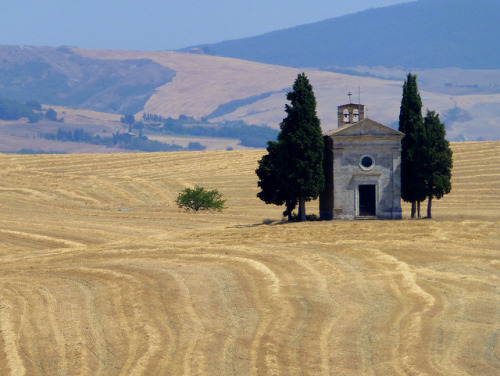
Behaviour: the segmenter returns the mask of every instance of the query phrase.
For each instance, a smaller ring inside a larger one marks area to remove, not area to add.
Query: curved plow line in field
[[[24,177],[9,176],[1,181],[5,199],[0,214],[0,238],[20,245],[2,253],[0,301],[0,371],[18,375],[66,374],[173,375],[273,374],[469,374],[494,375],[498,369],[498,251],[497,176],[488,168],[463,168],[468,149],[462,147],[462,155],[456,153],[456,184],[452,193],[435,202],[436,221],[345,221],[263,225],[262,218],[279,218],[281,210],[260,204],[255,198],[256,180],[254,172],[259,153],[181,153],[127,156],[57,156],[33,158],[8,157],[12,164],[28,165]],[[185,185],[210,184],[227,194],[232,207],[222,213],[189,215],[174,209],[166,201]],[[489,218],[462,214],[471,209],[488,210]],[[85,196],[99,201],[99,208],[83,208]],[[15,189],[19,185],[43,194],[29,196]],[[126,214],[115,208],[136,205]],[[53,196],[53,187],[70,193]],[[500,157],[483,162],[489,165],[500,161]],[[488,175],[479,182],[471,175]],[[46,169],[41,175],[31,165]],[[100,159],[107,168],[98,170]]]
[[[188,281],[181,275],[169,269],[168,273],[173,276],[179,287],[179,291],[182,296],[184,310],[188,317],[186,326],[188,339],[186,340],[186,344],[179,349],[184,355],[183,364],[183,372],[186,374],[207,374],[208,362],[207,356],[202,350],[206,345],[202,344],[202,341],[206,341],[211,335],[207,330],[206,324],[204,325],[201,317],[202,311],[197,312],[195,305],[196,292],[191,289],[188,285]],[[234,334],[230,333],[222,348],[222,353],[225,354],[232,345],[232,341],[234,341]],[[224,368],[231,364],[233,360],[224,358]],[[201,261],[205,259],[204,254],[196,261]],[[183,255],[179,260],[184,260],[187,255]]]
[[[47,318],[50,324],[50,329],[54,336],[55,341],[54,342],[55,351],[58,353],[58,357],[59,361],[57,364],[57,371],[62,374],[68,374],[68,361],[67,355],[65,349],[65,339],[63,333],[58,324],[57,317],[54,313],[56,310],[57,305],[57,301],[50,292],[48,288],[42,285],[40,289],[44,299],[45,304],[47,308],[47,312],[52,313]]]
[[[4,344],[4,348],[3,350],[7,359],[7,363],[9,368],[14,375],[25,376],[26,372],[23,363],[24,363],[22,357],[20,356],[19,345],[16,334],[16,328],[12,322],[12,307],[7,305],[5,297],[0,295],[0,331]]]
[[[306,317],[297,316],[298,310],[293,308],[284,309],[289,305],[280,299],[273,304],[268,300],[275,301],[276,293],[280,292],[275,280],[278,278],[275,274],[269,271],[269,267],[265,266],[262,262],[250,259],[239,257],[232,257],[220,255],[207,254],[203,253],[198,255],[184,254],[169,255],[169,257],[173,257],[178,260],[184,259],[198,262],[203,261],[222,261],[226,268],[234,269],[237,264],[248,266],[257,273],[261,274],[263,278],[258,278],[258,281],[267,280],[266,285],[270,295],[265,296],[263,290],[254,290],[253,295],[256,300],[261,302],[257,305],[261,311],[260,320],[253,342],[254,342],[252,353],[254,354],[252,364],[261,364],[261,368],[264,363],[268,371],[274,370],[278,372],[276,366],[280,363],[277,358],[276,346],[282,346],[283,341],[282,336],[276,329],[285,327],[300,317],[298,327],[311,324]],[[192,370],[191,367],[203,367],[203,363],[195,347],[194,338],[191,333],[187,338],[191,338],[190,343],[186,349],[182,350],[184,347],[179,350],[187,356],[184,361],[184,366]],[[186,308],[191,319],[187,321],[194,323],[195,332],[204,333],[204,328],[199,326],[196,313],[192,307],[193,303],[190,300],[185,302],[182,306],[192,308]],[[230,333],[223,349],[234,348],[234,341]],[[284,310],[283,314],[273,314],[273,308],[277,303]],[[188,287],[180,289],[185,292],[181,295],[188,297],[190,293]],[[134,258],[127,260],[130,262],[144,263],[144,260]],[[266,354],[263,359],[261,355],[264,348],[267,348]],[[230,359],[226,359],[226,367],[232,368],[231,363],[227,363]],[[332,327],[328,322],[321,326]],[[176,278],[183,278],[179,274]],[[289,354],[288,357],[293,356],[293,354]],[[255,279],[250,276],[250,280]],[[238,272],[241,276],[242,271]],[[301,261],[300,265],[304,266]],[[197,359],[197,361],[193,360],[188,359]]]
[[[142,305],[137,301],[130,301],[126,297],[134,295],[128,286],[138,286],[142,285],[142,280],[131,275],[110,269],[83,267],[78,267],[74,269],[65,269],[65,271],[75,271],[84,273],[85,275],[99,278],[99,282],[108,286],[105,290],[113,291],[111,295],[113,299],[113,309],[114,317],[113,321],[117,322],[128,339],[128,343],[126,360],[119,369],[121,375],[139,375],[146,374],[153,357],[158,355],[161,341],[157,331],[152,328],[145,319]],[[146,338],[147,346],[143,347],[139,347],[139,333]],[[95,350],[96,354],[108,354],[107,346]],[[127,306],[131,306],[132,319],[128,318],[125,310]],[[127,284],[110,283],[110,277],[115,281],[127,281]],[[126,305],[124,300],[128,301]]]
[[[29,199],[33,200],[34,199],[39,199],[43,201],[47,201],[52,200],[54,196],[52,192],[46,193],[39,190],[17,187],[8,187],[6,188],[0,187],[0,191],[4,194],[14,194],[20,197],[25,200]],[[4,184],[8,180],[4,178]]]
[[[476,180],[480,178],[482,179],[485,178],[500,177],[500,172],[498,173],[493,173],[473,174],[468,174],[467,177],[461,178],[457,177],[453,178],[458,181],[465,180],[465,181],[472,180]],[[477,169],[470,169],[472,170],[476,172],[477,172]]]
[[[328,338],[337,319],[333,313],[327,320],[323,317],[321,321],[312,319],[309,304],[306,299],[296,299],[289,289],[303,288],[308,285],[320,287],[316,293],[323,299],[331,305],[331,298],[325,276],[313,267],[310,262],[321,268],[317,263],[325,263],[324,259],[314,254],[302,253],[300,258],[296,258],[296,252],[280,251],[279,260],[273,260],[273,266],[282,269],[279,277],[263,262],[270,263],[265,255],[256,253],[254,249],[242,249],[238,246],[238,250],[232,249],[233,253],[247,253],[245,257],[239,257],[216,255],[199,255],[205,258],[222,259],[230,263],[227,267],[234,267],[234,261],[251,267],[262,275],[267,282],[266,287],[270,294],[264,297],[262,288],[255,298],[260,303],[256,305],[261,311],[261,320],[258,326],[252,348],[252,362],[255,373],[280,374],[280,363],[279,358],[290,358],[284,364],[301,364],[311,371],[316,369],[326,374],[330,373],[330,365],[328,359]],[[304,346],[303,340],[307,329],[312,330],[314,326],[314,332],[320,333],[320,353],[310,353]],[[290,275],[288,270],[296,269],[291,266],[285,269],[280,265],[284,262],[294,264],[300,268],[306,269],[307,273],[298,272],[294,275]],[[286,332],[295,334],[292,341],[282,338],[282,328],[293,326]],[[293,346],[294,350],[289,349],[288,354],[283,354],[278,349],[286,342]],[[332,265],[328,264],[325,268],[329,268],[331,273]],[[286,286],[286,292],[282,290],[281,285]],[[265,364],[264,372],[259,366]],[[282,295],[290,297],[284,301]],[[334,268],[335,274],[339,273],[338,269]],[[275,306],[281,307],[277,312]],[[216,250],[221,250],[219,245]],[[297,277],[302,278],[298,282]]]
[[[265,265],[261,262],[247,258],[204,253],[200,254],[187,254],[177,255],[184,259],[188,259],[200,261],[211,260],[221,261],[229,267],[234,268],[234,262],[242,265],[247,266],[259,274],[267,281],[266,288],[270,293],[265,295],[264,290],[259,290],[252,284],[251,286],[253,298],[257,301],[256,307],[260,312],[260,319],[255,334],[250,352],[251,361],[253,372],[257,374],[261,373],[260,369],[265,364],[265,374],[279,374],[279,366],[276,342],[281,336],[278,334],[272,335],[276,331],[272,325],[273,321],[278,320],[281,325],[288,323],[290,319],[282,312],[286,311],[282,300],[275,300],[280,292],[280,287],[279,278]],[[198,320],[192,318],[197,318],[191,303],[186,302],[187,309],[190,316],[195,323],[195,333],[202,331]],[[194,348],[196,344],[194,341],[196,337],[192,338],[187,351],[188,355],[194,353]],[[184,369],[187,374],[191,374],[188,362],[193,356],[185,357]],[[274,312],[274,307],[279,303],[282,311],[279,313]],[[182,288],[184,295],[189,296],[189,291],[184,285]],[[199,360],[197,363],[198,367],[202,367],[203,363]],[[229,341],[226,346],[232,346]],[[265,355],[261,355],[263,348]],[[282,319],[277,320],[276,315]],[[228,366],[227,359],[226,361],[226,367]],[[198,353],[196,358],[200,358]],[[270,303],[274,301],[275,304]]]
[[[401,261],[392,256],[385,253],[378,249],[368,248],[363,248],[363,250],[369,252],[383,269],[389,271],[385,273],[398,275],[401,281],[398,287],[403,295],[410,296],[414,299],[413,308],[400,320],[400,335],[402,338],[399,349],[404,371],[408,374],[420,374],[421,365],[414,364],[419,360],[412,358],[416,348],[425,347],[422,341],[422,334],[424,328],[423,317],[431,311],[435,304],[436,299],[420,287],[416,281],[416,275],[411,270],[407,263]],[[431,373],[439,373],[438,369],[433,369]],[[425,368],[429,368],[428,364]]]
[[[328,360],[332,370],[349,368],[354,364],[358,365],[357,370],[350,374],[372,374],[375,366],[380,374],[404,374],[398,350],[400,345],[398,333],[399,325],[404,313],[399,306],[390,313],[390,319],[384,319],[383,312],[388,310],[378,298],[379,290],[373,287],[376,282],[372,281],[372,277],[367,273],[352,259],[334,255],[332,260],[343,272],[346,278],[338,297],[340,304],[344,304],[336,320],[335,326],[330,338]],[[386,288],[390,294],[400,298],[401,294],[399,286],[392,273],[383,271],[384,276],[389,277]],[[389,363],[377,362],[377,357],[387,357],[390,353],[390,358],[399,360]],[[381,342],[378,332],[387,328],[391,328],[389,333]],[[378,263],[374,263],[376,270],[382,269]],[[378,274],[376,280],[382,280]],[[361,307],[368,305],[369,309]],[[366,261],[372,263],[371,258]],[[364,249],[358,249],[363,253]]]
[[[113,316],[119,324],[128,328],[126,332],[129,337],[127,343],[132,344],[128,351],[127,361],[122,367],[114,366],[114,355],[109,350],[103,325],[107,322],[102,320],[103,316],[97,314],[103,304],[96,302],[95,289],[100,286],[95,284],[95,277],[109,278],[110,275],[116,279],[122,280],[126,279],[134,286],[143,282],[126,274],[106,270],[83,267],[72,268],[56,269],[50,268],[51,274],[46,276],[59,279],[76,287],[78,292],[75,296],[81,309],[70,314],[71,318],[75,325],[64,330],[64,339],[59,335],[63,332],[55,323],[61,312],[56,312],[54,308],[55,299],[46,285],[42,287],[41,294],[43,298],[37,305],[36,309],[46,315],[49,327],[43,324],[24,324],[29,328],[28,332],[35,337],[55,336],[55,341],[51,341],[53,346],[60,352],[67,348],[66,356],[62,356],[57,363],[45,364],[42,368],[55,367],[59,371],[67,366],[65,359],[72,359],[72,372],[77,370],[84,374],[99,374],[104,372],[104,367],[121,369],[123,375],[135,374],[133,375],[147,374],[156,355],[160,349],[160,340],[157,330],[152,328],[144,318],[142,311],[144,304],[132,303],[133,319],[127,320],[123,310],[122,296],[128,296],[121,288],[117,289],[117,285],[101,280],[100,284],[104,283],[113,292],[112,296],[114,303],[111,307],[115,310]],[[147,340],[147,347],[139,347],[139,343],[137,336],[140,332]],[[19,290],[19,295],[24,295],[24,290],[33,297],[33,294],[24,288]],[[6,348],[8,355],[16,354]],[[31,342],[25,342],[25,346],[31,347]],[[10,367],[13,372],[17,375],[16,369]],[[23,320],[29,316],[22,314]],[[133,329],[129,326],[129,322],[134,325]],[[36,352],[37,346],[31,350]],[[92,281],[87,281],[91,275]],[[36,359],[40,357],[30,357]]]
[[[23,238],[38,240],[46,240],[50,242],[57,243],[61,244],[67,247],[76,248],[81,248],[87,246],[85,244],[72,241],[60,238],[50,237],[49,236],[30,233],[18,231],[10,230],[0,229],[0,233],[14,235]]]

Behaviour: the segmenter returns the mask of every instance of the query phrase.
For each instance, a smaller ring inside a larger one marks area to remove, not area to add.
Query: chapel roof
[[[389,136],[398,136],[403,137],[404,133],[393,129],[371,119],[366,118],[361,121],[328,131],[323,133],[324,136],[347,136],[366,135]]]

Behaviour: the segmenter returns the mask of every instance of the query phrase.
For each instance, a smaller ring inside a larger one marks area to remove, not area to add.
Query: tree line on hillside
[[[266,146],[268,141],[276,139],[278,131],[266,126],[248,125],[242,121],[225,121],[222,123],[210,123],[205,117],[198,120],[189,116],[181,115],[177,118],[168,117],[166,118],[156,114],[144,113],[142,117],[142,121],[136,121],[133,115],[129,114],[122,117],[121,122],[129,125],[129,130],[147,128],[152,131],[159,131],[170,135],[181,136],[189,136],[219,138],[227,138],[240,140],[240,145],[248,147],[261,148]]]
[[[192,117],[181,115],[176,119],[170,117],[166,118],[155,114],[144,113],[141,121],[136,121],[134,114],[127,114],[121,117],[120,121],[128,126],[129,134],[135,129],[140,131],[139,137],[130,139],[125,136],[113,136],[120,137],[119,142],[123,147],[146,151],[198,150],[202,150],[206,148],[198,142],[191,142],[186,149],[178,145],[169,145],[156,141],[149,140],[141,133],[144,128],[156,132],[162,132],[170,135],[238,139],[242,146],[260,148],[266,146],[267,141],[276,139],[278,131],[265,126],[248,125],[241,121],[226,121],[220,124],[210,123],[204,118],[197,120]],[[36,123],[43,118],[52,121],[64,122],[63,118],[59,119],[56,111],[51,108],[43,110],[41,104],[33,100],[24,103],[8,99],[0,99],[0,120],[18,120],[26,117],[30,123]],[[44,138],[62,141],[85,142],[100,145],[116,145],[110,137],[93,136],[80,129],[76,130],[70,135],[60,128],[56,134],[43,134]]]
[[[173,134],[206,137],[222,138],[239,139],[242,146],[253,147],[257,148],[264,147],[267,143],[267,141],[275,139],[278,133],[279,132],[269,127],[252,125],[247,125],[242,121],[236,121],[226,122],[221,125],[214,126],[192,125],[189,126],[180,124],[167,119],[164,123],[164,128],[165,132]]]
[[[4,98],[0,98],[0,120],[19,120],[26,117],[30,123],[35,123],[44,118],[48,120],[63,122],[63,119],[57,119],[57,112],[51,108],[44,110],[39,102],[32,100],[23,103],[18,101]]]
[[[108,147],[115,147],[130,150],[135,150],[147,152],[159,152],[182,151],[196,151],[205,150],[206,147],[197,142],[190,142],[186,148],[176,144],[168,144],[158,141],[148,139],[146,136],[129,133],[122,133],[116,132],[110,136],[93,135],[81,128],[79,128],[73,131],[69,130],[66,131],[59,127],[56,133],[40,133],[39,137],[46,139],[67,142],[79,142],[97,145],[102,145]]]
[[[285,111],[287,115],[279,126],[281,130],[276,141],[268,141],[267,154],[259,160],[256,172],[259,179],[258,186],[262,190],[256,195],[267,204],[286,205],[284,213],[291,221],[293,210],[299,205],[298,220],[306,220],[305,202],[317,198],[324,187],[323,161],[324,143],[319,120],[316,114],[316,102],[313,90],[306,76],[302,73],[298,75],[291,92],[286,95],[291,104],[286,104]],[[428,199],[427,217],[431,219],[431,205],[434,198],[439,199],[451,191],[452,152],[446,139],[445,127],[435,112],[428,110],[425,119],[421,115],[422,102],[417,88],[416,77],[410,73],[404,83],[399,124],[399,130],[405,134],[402,140],[401,168],[402,200],[412,203],[411,217],[414,218],[417,210],[420,218],[420,202]]]

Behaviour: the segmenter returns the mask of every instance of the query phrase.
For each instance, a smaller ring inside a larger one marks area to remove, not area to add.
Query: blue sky
[[[370,8],[387,6],[414,0],[254,0],[250,1],[238,0],[168,0],[0,0],[0,44],[20,44],[40,46],[54,46],[67,45],[95,49],[170,50],[200,44],[258,35],[263,33],[318,21],[364,10]]]

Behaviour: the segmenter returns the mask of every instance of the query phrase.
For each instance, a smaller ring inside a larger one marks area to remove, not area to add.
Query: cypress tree
[[[256,196],[267,204],[274,204],[280,206],[284,204],[286,200],[286,194],[284,185],[282,185],[284,179],[281,173],[281,157],[282,155],[279,149],[281,145],[277,142],[269,140],[267,149],[268,154],[263,156],[261,160],[259,160],[259,166],[256,172],[260,179],[257,185],[262,189]]]
[[[420,210],[420,202],[426,198],[426,191],[425,184],[422,180],[422,172],[419,160],[419,150],[425,142],[425,136],[422,113],[422,103],[417,84],[417,76],[409,73],[403,85],[403,94],[400,111],[398,130],[406,134],[402,140],[401,169],[401,196],[404,201],[412,203],[411,216],[414,219],[417,202]]]
[[[427,214],[427,218],[432,218],[431,210],[433,198],[439,199],[451,192],[451,172],[453,164],[452,157],[452,151],[449,146],[449,142],[446,139],[446,132],[444,124],[439,120],[439,114],[428,110],[424,121],[424,125],[426,137],[425,152],[425,158],[426,192],[428,199]]]
[[[312,87],[305,73],[300,73],[294,83],[293,90],[287,93],[287,99],[292,103],[285,106],[286,117],[281,121],[277,142],[268,142],[268,154],[259,161],[259,167],[256,171],[259,178],[258,186],[262,189],[257,196],[267,203],[278,205],[287,204],[284,214],[289,216],[299,203],[299,220],[306,220],[305,202],[317,198],[324,187],[324,177],[322,168],[323,160],[323,138],[319,120],[316,114],[316,101]]]

